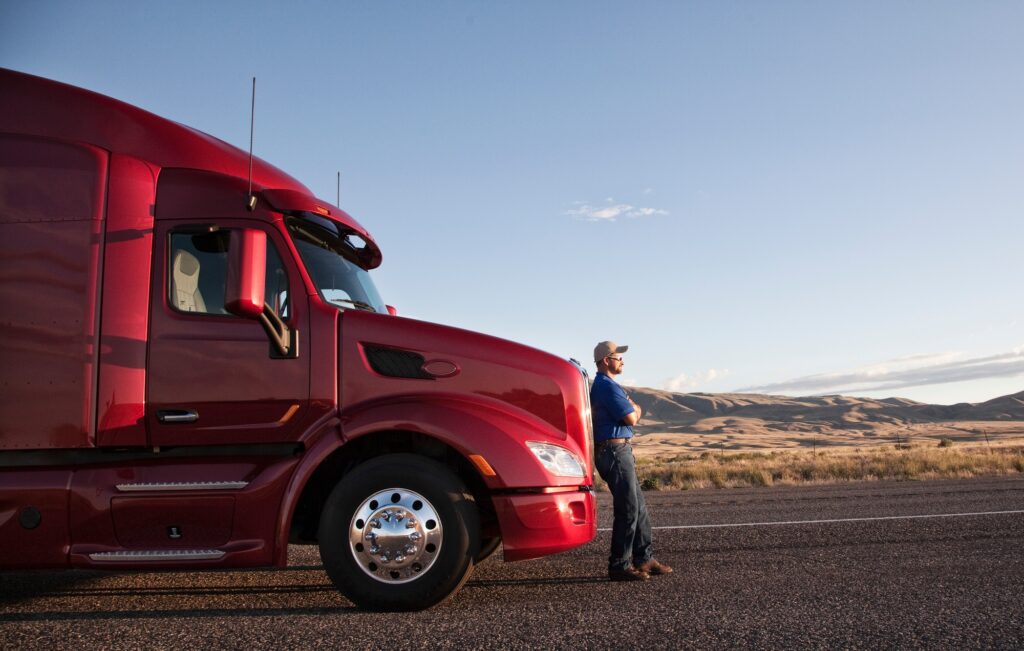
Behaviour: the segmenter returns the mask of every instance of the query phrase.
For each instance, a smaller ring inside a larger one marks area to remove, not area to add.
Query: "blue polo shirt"
[[[633,434],[633,428],[623,423],[625,417],[634,412],[634,408],[629,401],[625,392],[620,385],[604,373],[597,373],[590,392],[595,444],[611,438],[631,438]]]

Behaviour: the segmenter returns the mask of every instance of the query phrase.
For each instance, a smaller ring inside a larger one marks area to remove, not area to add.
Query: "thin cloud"
[[[764,393],[840,393],[896,390],[905,388],[949,383],[990,378],[1011,377],[1024,374],[1024,346],[1010,351],[994,355],[964,359],[958,353],[941,353],[904,357],[846,372],[804,376],[781,382],[741,388],[737,392]]]
[[[656,215],[669,215],[668,211],[660,208],[637,206],[627,203],[617,202],[610,197],[605,200],[604,204],[595,205],[589,202],[574,202],[575,207],[562,213],[568,216],[589,221],[614,221],[620,217],[633,218],[646,217]]]
[[[711,369],[691,375],[685,373],[681,373],[675,377],[664,380],[661,384],[661,389],[672,392],[684,392],[692,390],[700,386],[705,385],[717,379],[721,379],[729,375],[728,369]]]

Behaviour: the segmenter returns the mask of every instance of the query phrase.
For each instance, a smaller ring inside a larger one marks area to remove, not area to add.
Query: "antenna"
[[[338,171],[337,174],[336,197],[336,206],[340,207],[340,171]]]
[[[252,82],[252,93],[250,123],[250,139],[248,181],[249,188],[247,202],[247,207],[249,211],[254,211],[258,199],[252,194],[252,182],[253,150],[254,120],[255,101],[256,79],[254,76]]]

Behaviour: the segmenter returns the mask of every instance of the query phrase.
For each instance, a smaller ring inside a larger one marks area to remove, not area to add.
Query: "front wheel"
[[[501,537],[493,537],[481,540],[478,552],[474,559],[474,565],[478,565],[491,556],[498,550],[501,544]]]
[[[373,610],[420,610],[439,603],[459,589],[472,571],[474,558],[479,552],[479,518],[475,504],[462,481],[445,466],[433,460],[410,454],[391,454],[372,459],[358,466],[337,484],[325,503],[320,522],[319,535],[320,554],[326,571],[339,590],[360,607]]]

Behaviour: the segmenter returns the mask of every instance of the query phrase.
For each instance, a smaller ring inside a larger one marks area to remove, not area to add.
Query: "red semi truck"
[[[567,550],[593,540],[596,525],[591,466],[592,442],[586,374],[578,364],[504,339],[396,316],[375,290],[370,274],[383,257],[364,226],[283,172],[215,138],[105,96],[15,71],[0,70],[0,437],[0,568],[132,569],[199,569],[286,565],[289,544],[317,544],[328,576],[349,599],[365,608],[395,610],[428,608],[458,590],[477,563],[502,545],[504,561],[524,560]]]

